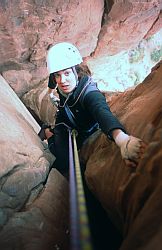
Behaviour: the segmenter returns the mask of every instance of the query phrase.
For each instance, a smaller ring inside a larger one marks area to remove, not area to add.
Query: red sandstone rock
[[[17,0],[11,1],[0,1],[0,22],[1,26],[0,35],[0,48],[1,60],[0,64],[1,72],[12,87],[13,83],[8,74],[4,71],[16,70],[18,74],[27,71],[23,78],[27,79],[30,74],[31,78],[27,84],[17,81],[14,85],[18,95],[21,96],[26,92],[36,86],[41,82],[46,80],[48,73],[46,69],[45,56],[46,58],[47,47],[51,44],[63,41],[68,41],[74,43],[80,50],[83,57],[87,57],[93,54],[90,58],[96,63],[96,57],[99,58],[109,55],[115,54],[123,50],[129,49],[137,45],[145,37],[152,35],[161,28],[160,0],[144,1],[117,1],[113,3],[109,3],[105,0],[105,7],[103,0],[95,0],[71,1],[67,3],[67,1],[29,1]]]
[[[161,177],[162,175],[162,108],[162,61],[144,81],[144,82],[135,88],[126,92],[115,96],[111,98],[110,105],[111,109],[125,126],[129,134],[142,138],[148,145],[144,155],[136,169],[128,168],[122,160],[119,150],[113,142],[107,140],[104,134],[100,134],[97,138],[93,138],[86,147],[82,149],[82,156],[87,163],[86,174],[86,178],[90,188],[98,198],[114,223],[120,230],[124,237],[124,241],[120,249],[123,250],[134,250],[138,249],[145,250],[160,250],[161,246],[162,222],[161,223],[162,211],[162,197],[161,199],[162,187]],[[83,156],[86,150],[86,157]]]

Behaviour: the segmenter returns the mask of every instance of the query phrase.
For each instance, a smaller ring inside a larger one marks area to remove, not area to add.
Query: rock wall
[[[48,149],[47,143],[41,141],[37,134],[40,128],[39,126],[27,109],[4,79],[0,76],[0,97],[1,101],[0,116],[0,150],[1,154],[0,161],[0,249],[7,250],[13,249],[22,250],[53,249],[50,247],[62,247],[62,249],[67,249],[68,243],[68,185],[67,180],[55,170],[51,168],[55,158]]]
[[[9,83],[14,92],[9,88],[4,79],[0,77],[0,95],[1,99],[0,120],[1,127],[0,134],[1,163],[0,170],[0,185],[1,189],[0,196],[1,203],[0,210],[0,248],[4,250],[16,249],[37,250],[51,249],[60,247],[66,250],[68,243],[68,183],[57,171],[50,171],[54,158],[47,149],[47,144],[41,142],[37,135],[40,128],[15,94],[21,97],[25,94],[24,98],[26,106],[30,107],[43,120],[53,124],[53,108],[49,103],[46,91],[48,73],[47,72],[45,59],[48,46],[59,41],[68,41],[77,45],[86,61],[92,61],[97,65],[99,57],[104,64],[104,56],[111,55],[138,44],[141,39],[153,34],[162,27],[161,14],[162,5],[161,0],[141,1],[126,0],[112,1],[103,0],[79,1],[51,1],[17,0],[9,1],[0,1],[0,52],[1,56],[0,73]],[[161,126],[161,78],[161,64],[144,82],[135,89],[114,97],[110,101],[111,107],[115,114],[119,117],[130,133],[140,137],[148,142],[147,152],[136,170],[127,169],[121,161],[119,152],[114,143],[108,142],[102,134],[92,144],[90,150],[85,149],[88,160],[86,176],[88,184],[102,203],[114,222],[125,236],[121,250],[146,249],[160,249],[161,243],[161,225],[158,220],[161,216],[161,168],[162,163],[161,156]]]
[[[98,63],[98,58],[103,58],[103,65],[105,56],[115,54],[119,52],[130,48],[138,44],[143,37],[148,37],[159,30],[162,26],[161,12],[161,0],[141,1],[126,0],[114,1],[101,0],[63,1],[53,1],[15,0],[11,1],[7,0],[0,2],[0,52],[1,56],[0,71],[4,77],[15,91],[20,97],[27,92],[47,80],[48,73],[46,67],[46,54],[48,45],[62,41],[68,41],[74,43],[80,49],[82,56],[91,61],[90,65],[94,65]]]
[[[162,7],[161,1],[114,1],[110,11],[105,16],[105,21],[103,25],[100,33],[97,47],[95,53],[95,57],[99,57],[107,55],[107,54],[112,55],[122,51],[122,50],[126,50],[135,46],[145,37],[149,37],[150,33],[154,30],[158,31],[162,25],[162,16],[160,11]],[[109,1],[107,1],[107,2],[109,6]]]
[[[39,122],[39,125],[42,121],[44,123],[51,124],[49,125],[53,126],[55,122],[56,107],[51,104],[50,98],[48,94],[47,83],[44,83],[38,86],[39,87],[34,88],[27,93],[23,95],[23,96],[21,99],[22,101],[25,105],[30,111],[32,114],[37,116],[37,120],[39,119],[41,122]],[[58,95],[56,91],[56,90],[54,91],[56,96]]]
[[[93,137],[81,151],[82,161],[87,162],[86,173],[86,179],[89,187],[101,202],[103,206],[106,210],[113,222],[118,228],[123,235],[124,241],[119,250],[134,250],[138,249],[143,250],[160,250],[162,242],[161,238],[162,232],[162,225],[161,221],[162,211],[162,197],[161,199],[162,185],[161,179],[162,171],[162,92],[162,60],[161,63],[154,68],[152,72],[145,80],[145,81],[134,89],[109,97],[109,101],[111,109],[125,126],[129,133],[142,139],[148,144],[144,155],[136,169],[132,169],[127,167],[122,160],[119,150],[115,144],[107,139],[104,134],[100,133]]]

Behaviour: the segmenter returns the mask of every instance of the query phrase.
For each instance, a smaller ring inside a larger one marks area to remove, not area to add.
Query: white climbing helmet
[[[49,72],[49,74],[62,70],[72,67],[79,64],[83,61],[79,51],[73,44],[67,42],[63,42],[52,46],[48,51],[47,56],[47,68]]]

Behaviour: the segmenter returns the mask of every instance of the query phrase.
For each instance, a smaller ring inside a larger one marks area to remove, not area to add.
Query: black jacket
[[[112,140],[111,132],[115,129],[122,129],[125,133],[125,129],[115,116],[112,114],[104,96],[99,90],[91,77],[85,76],[79,82],[77,86],[73,92],[67,98],[62,95],[58,89],[58,93],[60,98],[60,103],[56,117],[56,121],[55,125],[57,126],[62,123],[64,123],[69,126],[73,128],[75,127],[69,119],[65,107],[67,104],[74,117],[76,128],[79,132],[90,131],[98,124],[100,129]]]

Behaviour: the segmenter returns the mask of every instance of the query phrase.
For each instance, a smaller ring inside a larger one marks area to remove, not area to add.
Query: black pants
[[[69,128],[63,125],[57,125],[53,130],[54,135],[48,140],[48,145],[51,152],[51,153],[55,155],[56,159],[54,163],[54,167],[55,167],[63,174],[68,172],[69,168]],[[89,136],[89,134],[81,133],[78,132],[78,134],[76,138],[77,146],[78,149],[81,149],[80,148],[84,142]]]

